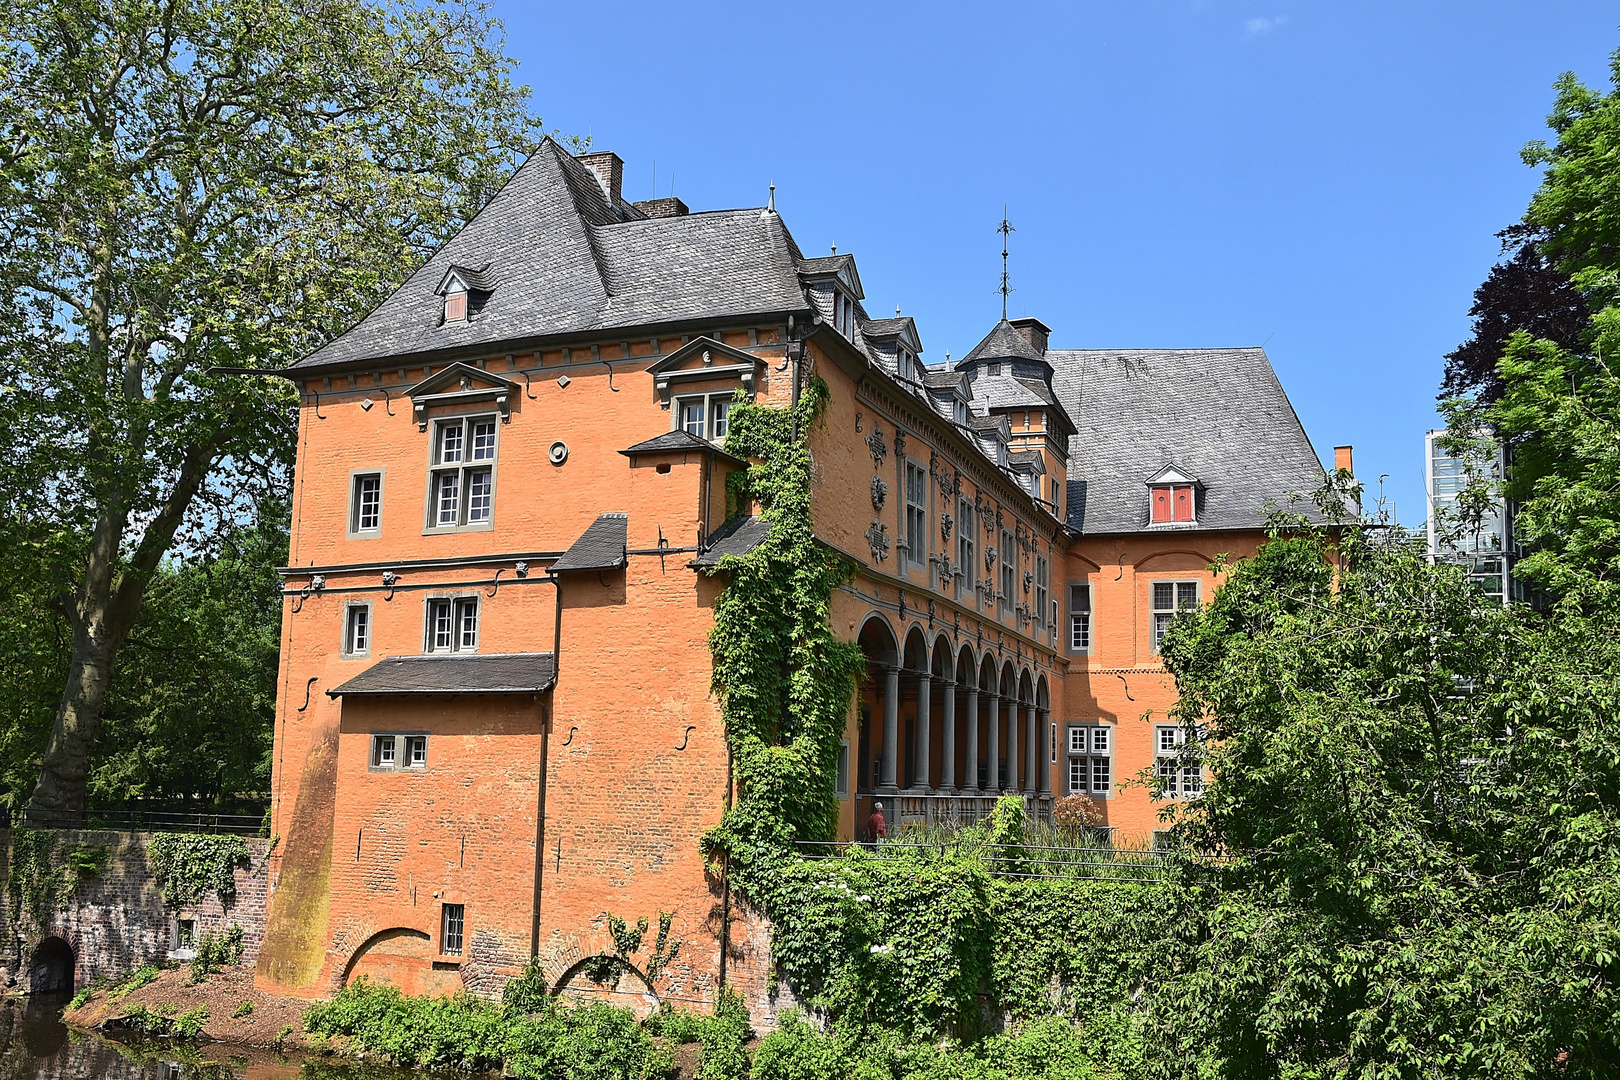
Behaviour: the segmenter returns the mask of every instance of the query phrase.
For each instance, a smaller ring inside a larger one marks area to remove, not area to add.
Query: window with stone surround
[[[1090,651],[1092,642],[1092,595],[1090,583],[1071,583],[1069,587],[1070,609],[1070,651],[1076,653],[1086,653]]]
[[[380,530],[380,507],[382,484],[381,472],[355,473],[352,478],[349,530],[350,535],[376,535]]]
[[[1161,725],[1155,727],[1155,775],[1162,782],[1164,798],[1195,798],[1202,794],[1203,786],[1202,769],[1196,758],[1196,745],[1190,749],[1185,742],[1186,730],[1179,726]]]
[[[1196,609],[1198,605],[1198,581],[1157,581],[1152,583],[1152,646],[1155,653],[1159,651],[1163,637],[1178,614]]]
[[[445,531],[469,526],[487,528],[492,520],[495,468],[497,452],[497,422],[494,415],[439,419],[435,422],[429,492],[428,529],[435,531]]]
[[[921,465],[908,460],[905,464],[905,535],[907,546],[907,556],[910,562],[917,565],[925,565],[927,558],[927,520],[928,474]]]
[[[1068,794],[1089,794],[1106,796],[1111,793],[1112,777],[1112,726],[1103,724],[1076,724],[1068,726]]]
[[[476,651],[478,641],[479,619],[478,597],[430,598],[426,604],[425,651],[431,653]]]
[[[961,575],[959,579],[959,590],[966,590],[974,593],[976,600],[977,594],[975,588],[975,548],[976,526],[974,507],[972,502],[964,498],[959,500],[956,526],[958,541],[957,562]]]
[[[999,602],[999,610],[1004,613],[1012,608],[1016,583],[1016,566],[1017,558],[1013,535],[1003,529],[1000,534],[1000,572],[1001,580]]]
[[[343,654],[352,657],[363,657],[370,654],[372,605],[365,603],[351,603],[346,607],[343,649]]]

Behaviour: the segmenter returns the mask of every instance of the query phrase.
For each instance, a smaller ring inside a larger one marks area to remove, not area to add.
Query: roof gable
[[[753,393],[758,365],[764,362],[753,354],[724,344],[707,336],[698,336],[645,369],[653,375],[656,388],[664,405],[668,405],[673,385],[685,381],[738,378],[748,393]]]
[[[864,300],[864,292],[856,269],[854,256],[847,254],[833,255],[798,260],[797,268],[800,276],[807,282],[834,278],[857,300]]]
[[[1146,484],[1150,486],[1177,485],[1195,485],[1200,482],[1184,470],[1173,464],[1167,464],[1147,479]]]
[[[420,430],[425,430],[428,421],[427,410],[434,405],[457,405],[490,402],[499,410],[503,423],[509,422],[510,406],[516,386],[514,382],[466,363],[454,363],[407,389],[403,394],[412,400],[414,418]]]
[[[979,360],[1016,359],[1039,361],[1043,359],[1043,355],[1033,347],[1025,337],[1004,318],[965,356],[957,363],[959,367]]]

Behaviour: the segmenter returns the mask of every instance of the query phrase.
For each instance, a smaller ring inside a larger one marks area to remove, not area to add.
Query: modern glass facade
[[[1427,553],[1430,561],[1460,564],[1483,594],[1500,603],[1510,598],[1522,600],[1512,574],[1513,554],[1511,506],[1501,500],[1477,522],[1466,528],[1457,527],[1458,496],[1470,481],[1470,461],[1448,454],[1441,445],[1445,430],[1431,430],[1426,435]],[[1500,445],[1493,460],[1472,463],[1475,477],[1483,471],[1485,479],[1500,482],[1505,468]]]

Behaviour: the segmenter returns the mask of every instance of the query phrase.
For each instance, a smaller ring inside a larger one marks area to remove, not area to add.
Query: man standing
[[[883,813],[883,804],[879,801],[874,803],[873,811],[868,820],[867,827],[869,841],[874,844],[880,839],[886,838],[886,823]]]

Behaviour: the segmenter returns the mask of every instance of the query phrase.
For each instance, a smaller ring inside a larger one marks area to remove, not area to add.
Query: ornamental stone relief
[[[865,535],[869,541],[873,561],[880,563],[887,558],[891,543],[887,535],[886,525],[877,520],[873,520]]]
[[[873,430],[865,441],[873,460],[875,469],[881,468],[888,452],[888,447],[884,440],[881,424],[874,421]]]
[[[885,481],[877,476],[873,476],[871,484],[871,500],[874,511],[879,511],[885,506],[888,487]]]
[[[954,520],[951,514],[948,513],[941,516],[941,529],[942,539],[947,542],[950,538],[953,527]]]

